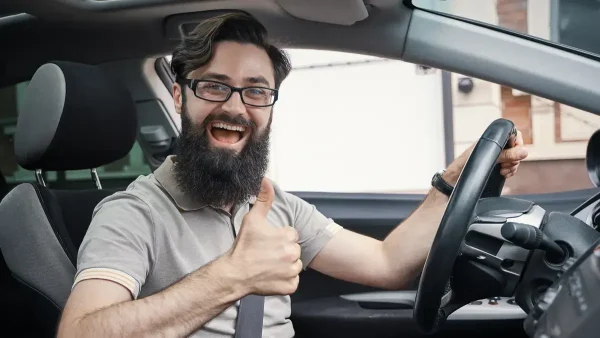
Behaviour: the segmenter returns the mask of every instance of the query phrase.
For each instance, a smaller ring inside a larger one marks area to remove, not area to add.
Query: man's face
[[[243,103],[239,93],[234,92],[226,102],[212,102],[197,97],[188,86],[174,85],[174,98],[177,111],[182,115],[182,131],[176,152],[175,174],[181,189],[194,199],[218,207],[223,207],[238,203],[257,193],[268,165],[269,137],[272,107],[254,107]],[[274,84],[273,66],[265,51],[253,45],[230,42],[221,42],[214,45],[214,56],[209,64],[190,73],[188,78],[217,81],[235,87],[255,86],[273,88]]]
[[[199,127],[208,119],[210,123],[204,123],[210,146],[219,149],[228,149],[235,153],[239,153],[247,143],[251,136],[263,133],[270,123],[272,107],[255,107],[243,104],[240,93],[233,93],[227,102],[212,102],[197,98],[187,85],[184,89],[175,83],[174,96],[178,113],[183,113],[183,100],[181,91],[185,89],[186,103],[186,111],[193,125]],[[246,87],[253,86],[274,88],[274,76],[272,63],[265,51],[255,45],[224,41],[214,45],[214,55],[210,63],[205,66],[190,73],[187,78],[218,81],[236,87]],[[233,131],[227,129],[236,129],[244,131]],[[219,127],[223,127],[222,123],[226,123],[225,129]]]

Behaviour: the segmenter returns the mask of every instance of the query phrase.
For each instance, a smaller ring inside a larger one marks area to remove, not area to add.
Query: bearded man
[[[295,334],[290,318],[290,295],[296,291],[301,270],[310,268],[339,279],[385,289],[400,289],[414,281],[422,269],[449,197],[435,185],[415,212],[381,241],[346,230],[305,201],[285,191],[264,177],[267,170],[270,128],[280,86],[290,71],[291,65],[285,53],[269,43],[265,29],[255,18],[242,14],[228,14],[205,20],[173,52],[172,68],[176,76],[173,92],[175,108],[181,114],[182,128],[177,149],[154,173],[137,179],[124,191],[108,197],[96,207],[91,224],[78,253],[76,278],[59,326],[58,337],[109,336],[159,336],[230,337],[235,334],[240,305],[252,295],[263,301],[262,334],[269,337],[291,337]],[[500,157],[504,177],[511,177],[526,154],[518,133],[513,148],[505,150]],[[443,172],[437,182],[455,183],[470,153],[470,148]]]

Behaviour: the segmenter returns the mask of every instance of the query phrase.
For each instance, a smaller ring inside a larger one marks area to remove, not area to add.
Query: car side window
[[[442,109],[441,71],[434,72],[410,63],[365,55],[317,50],[288,49],[294,69],[281,85],[279,99],[273,109],[271,163],[269,174],[282,188],[289,191],[379,193],[423,193],[427,191],[433,174],[445,166]]]
[[[488,125],[497,118],[505,118],[511,120],[522,133],[524,141],[529,152],[528,158],[520,166],[518,174],[506,181],[504,194],[536,194],[560,192],[594,188],[588,175],[585,161],[588,142],[593,133],[600,129],[600,116],[563,104],[504,86],[459,74],[452,74],[452,91],[454,146],[456,156],[460,154],[464,149],[477,140]]]
[[[18,164],[14,153],[13,138],[15,131],[19,106],[23,101],[28,81],[14,85],[0,88],[0,171],[4,176],[9,186],[13,186],[25,182],[35,182],[34,172],[21,168]],[[147,163],[140,145],[136,141],[130,153],[123,158],[107,165],[97,168],[97,172],[104,186],[123,186],[140,175],[146,175],[152,171]],[[68,171],[63,173],[51,172],[44,173],[46,182],[54,188],[77,186],[90,186],[91,179],[89,170],[78,170],[76,171]]]

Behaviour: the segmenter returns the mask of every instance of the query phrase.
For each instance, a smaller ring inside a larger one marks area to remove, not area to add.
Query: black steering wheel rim
[[[448,203],[424,266],[416,296],[414,312],[413,316],[419,328],[426,333],[435,332],[442,321],[449,315],[440,305],[447,288],[450,277],[463,240],[474,216],[475,207],[480,198],[484,197],[499,196],[504,184],[504,179],[500,172],[500,167],[497,163],[500,154],[507,146],[511,136],[516,135],[516,129],[511,121],[504,119],[498,119],[491,123],[485,131],[475,146],[462,171]]]

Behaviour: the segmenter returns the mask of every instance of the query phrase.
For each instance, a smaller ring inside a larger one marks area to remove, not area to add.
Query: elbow
[[[388,266],[382,274],[384,278],[381,278],[382,283],[381,287],[385,289],[397,291],[400,290],[411,290],[416,288],[420,278],[421,271],[407,266]]]

